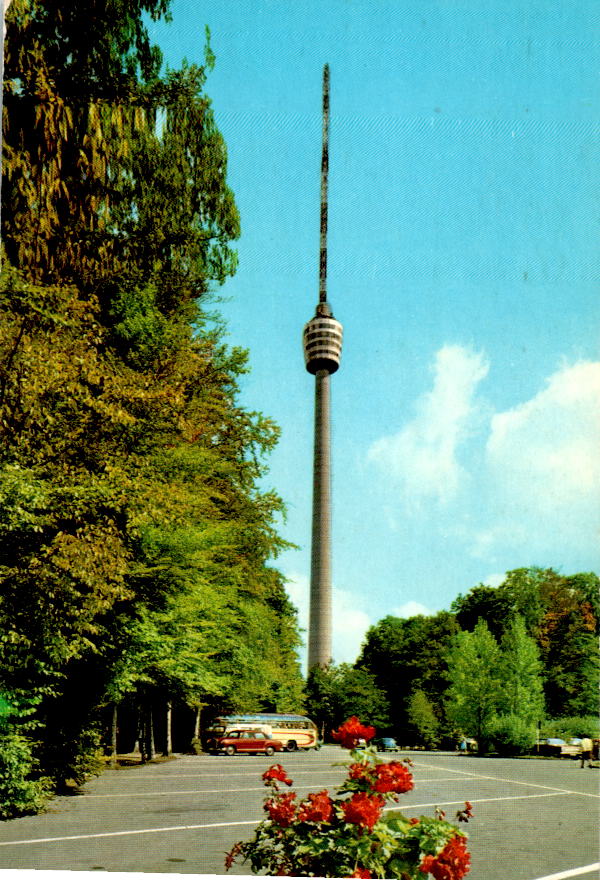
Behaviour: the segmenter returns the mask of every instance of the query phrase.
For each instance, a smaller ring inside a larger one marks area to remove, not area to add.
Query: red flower
[[[356,716],[352,716],[335,731],[331,731],[333,739],[341,744],[343,748],[354,749],[361,739],[368,741],[374,737],[375,733],[375,728],[362,725]]]
[[[365,792],[355,792],[349,800],[342,803],[341,806],[344,813],[345,821],[371,830],[380,817],[383,806],[385,802],[383,798],[379,796],[370,795]]]
[[[412,817],[411,819],[410,817],[409,824],[412,826],[419,824],[419,819],[415,817]]]
[[[276,798],[272,798],[266,801],[264,806],[273,822],[283,828],[287,828],[294,821],[296,810],[295,800],[296,796],[294,792],[280,795]]]
[[[348,877],[353,878],[365,878],[365,880],[369,880],[372,876],[370,871],[364,868],[356,867],[353,873]]]
[[[460,880],[468,873],[470,866],[470,856],[466,849],[466,839],[461,836],[454,836],[436,856],[429,855],[424,858],[420,866],[420,870],[423,874],[431,873],[436,880]]]
[[[365,779],[369,779],[370,777],[369,769],[365,765],[357,763],[352,763],[349,768],[349,778],[357,780]]]
[[[465,801],[465,807],[463,810],[459,810],[456,815],[459,822],[468,822],[473,815],[472,810],[472,805],[469,801]]]
[[[329,822],[333,811],[333,806],[326,790],[313,794],[309,794],[307,800],[300,805],[298,815],[298,821],[315,822]]]
[[[378,792],[383,793],[389,792],[402,793],[407,792],[413,789],[414,785],[412,776],[402,763],[393,761],[386,764],[380,764],[375,767],[376,779],[373,785],[373,789]]]
[[[286,772],[280,763],[271,766],[268,770],[263,773],[262,778],[266,785],[274,781],[280,781],[284,783],[288,786],[292,784],[292,780],[288,777]]]
[[[226,855],[225,862],[225,866],[226,870],[230,870],[234,863],[237,857],[241,850],[242,844],[238,842],[232,848]]]

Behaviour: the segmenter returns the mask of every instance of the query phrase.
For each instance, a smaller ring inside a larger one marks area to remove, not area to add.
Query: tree
[[[433,704],[422,690],[415,690],[409,699],[408,706],[408,712],[411,724],[415,732],[418,743],[428,748],[433,748],[438,744],[439,740],[438,734],[439,728],[439,720],[436,715]]]
[[[459,629],[454,616],[446,611],[429,617],[420,615],[405,619],[388,616],[369,629],[357,665],[372,674],[378,687],[386,694],[390,707],[390,722],[399,736],[408,736],[412,728],[408,709],[411,692],[420,689],[431,703],[441,725],[445,723],[443,696],[448,683],[448,669],[446,659],[446,650],[449,640]]]
[[[349,663],[336,666],[332,664],[326,668],[317,666],[310,670],[306,686],[306,708],[308,713],[315,721],[320,730],[330,733],[351,716],[357,715],[363,722],[382,730],[389,726],[389,708],[385,695],[377,686],[372,675],[363,669],[352,667]]]
[[[455,615],[461,629],[472,632],[480,620],[484,620],[497,639],[501,637],[505,620],[510,614],[510,605],[506,597],[496,588],[480,584],[470,590],[466,597],[461,594],[451,603],[451,610]]]
[[[81,291],[97,293],[108,313],[125,275],[135,284],[161,280],[158,312],[171,313],[177,305],[205,293],[209,279],[221,281],[235,270],[235,257],[227,243],[239,233],[239,217],[226,182],[226,149],[213,119],[210,103],[202,91],[213,57],[207,45],[205,67],[190,66],[160,77],[162,57],[158,48],[150,44],[143,13],[156,20],[167,13],[171,0],[93,0],[85,5],[65,5],[55,0],[14,0],[7,15],[4,111],[3,237],[9,259],[33,281],[75,283]]]
[[[462,734],[473,736],[477,739],[480,750],[486,751],[490,730],[490,725],[496,714],[500,699],[501,681],[499,670],[499,649],[496,641],[484,621],[479,621],[473,632],[460,632],[451,640],[448,655],[448,664],[451,677],[451,683],[446,695],[448,715]]]
[[[600,593],[600,581],[596,575],[583,573],[568,577],[555,576],[544,585],[544,592],[547,598],[547,610],[541,622],[539,639],[542,660],[545,668],[545,691],[549,717],[596,715],[597,711],[597,698],[600,675],[600,659],[598,655],[598,642],[599,628],[598,597]]]
[[[544,718],[545,711],[541,661],[535,641],[527,634],[524,620],[517,615],[505,631],[501,644],[501,654],[499,666],[499,673],[502,683],[499,705],[500,714],[519,716],[527,726],[532,728]]]
[[[599,580],[594,573],[582,573],[565,577],[554,570],[531,567],[518,569],[507,573],[505,580],[497,589],[478,585],[465,596],[459,596],[451,606],[461,626],[471,632],[479,618],[484,620],[499,640],[515,614],[523,619],[527,634],[536,640],[543,666],[544,687],[547,711],[551,717],[574,715],[585,715],[596,712],[599,665],[597,638],[600,633]]]
[[[2,526],[0,624],[0,686],[25,713],[33,709],[41,738],[40,757],[57,782],[86,775],[87,760],[97,744],[102,706],[127,698],[137,702],[146,720],[177,700],[195,706],[214,701],[255,708],[270,701],[294,709],[301,702],[296,611],[285,597],[282,576],[268,565],[285,545],[274,528],[283,504],[276,494],[258,489],[267,455],[279,435],[271,420],[237,405],[238,379],[247,369],[246,352],[224,346],[222,325],[204,310],[213,288],[234,272],[236,259],[230,245],[239,233],[239,216],[226,181],[226,149],[203,89],[212,58],[208,44],[204,65],[161,74],[160,52],[150,44],[142,13],[158,18],[168,11],[168,0],[94,0],[84,8],[48,0],[13,0],[7,19],[4,125],[3,237],[7,253],[0,285],[0,516]]]

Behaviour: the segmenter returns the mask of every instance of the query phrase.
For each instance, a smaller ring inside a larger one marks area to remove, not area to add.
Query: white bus
[[[263,713],[225,715],[215,718],[205,732],[206,740],[226,735],[230,730],[259,730],[276,740],[281,741],[287,751],[294,751],[298,749],[318,749],[320,746],[317,727],[308,717],[295,714]]]

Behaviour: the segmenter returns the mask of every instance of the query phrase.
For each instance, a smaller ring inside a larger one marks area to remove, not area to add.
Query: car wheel
[[[227,746],[225,751],[227,755],[231,756],[236,754],[236,748],[232,745],[228,745],[230,746]]]
[[[274,753],[274,748],[271,746],[267,746],[265,749],[265,754],[269,756],[272,756]]]
[[[296,751],[297,747],[297,745],[296,741],[288,741],[287,746],[286,744],[286,749],[288,752],[292,752]]]

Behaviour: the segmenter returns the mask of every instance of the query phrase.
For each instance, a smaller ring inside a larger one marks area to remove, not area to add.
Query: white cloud
[[[360,608],[361,600],[348,591],[334,587],[332,593],[332,645],[333,659],[336,664],[345,662],[352,663],[357,659],[366,633],[371,624],[370,616]],[[303,635],[306,644],[308,632],[310,587],[309,580],[305,575],[295,572],[286,574],[286,590],[291,600],[298,610],[300,627],[304,630]],[[307,650],[305,644],[300,653],[302,664],[306,669]]]
[[[598,560],[597,548],[600,535],[600,363],[587,361],[563,365],[550,375],[538,393],[509,409],[494,414],[477,399],[477,387],[489,372],[486,356],[464,347],[446,345],[434,357],[432,389],[416,401],[414,418],[401,426],[397,433],[379,438],[368,451],[368,460],[384,470],[390,490],[398,493],[394,499],[388,491],[379,506],[391,531],[406,534],[406,511],[427,507],[431,542],[451,539],[474,558],[484,560],[493,572],[500,566],[541,565],[594,568]]]
[[[491,431],[487,446],[487,454],[490,467],[510,482],[512,490],[523,494],[523,488],[535,493],[535,504],[563,504],[582,494],[594,493],[597,498],[600,487],[600,363],[585,362],[561,369],[549,378],[546,388],[529,401],[509,411],[495,415],[491,423]]]
[[[499,587],[506,579],[506,573],[492,573],[485,577],[482,582],[485,585],[494,588]]]
[[[391,613],[395,616],[402,618],[408,618],[420,615],[425,616],[431,616],[437,613],[433,610],[418,602],[411,600],[398,607],[393,609]]]
[[[336,663],[346,662],[352,663],[357,659],[366,633],[371,624],[371,620],[366,612],[357,607],[357,599],[348,591],[333,588],[333,656]]]
[[[562,367],[549,378],[545,388],[527,402],[493,417],[486,449],[486,464],[491,502],[494,508],[496,524],[488,534],[480,533],[479,542],[497,543],[503,528],[523,537],[533,547],[544,542],[549,546],[569,543],[570,547],[587,546],[597,537],[600,515],[600,363],[582,362]]]
[[[422,498],[433,497],[445,503],[456,494],[465,473],[457,458],[458,445],[469,435],[476,412],[474,396],[478,384],[488,373],[488,364],[483,355],[457,345],[446,345],[437,352],[433,372],[434,376],[432,389],[417,401],[415,417],[396,434],[380,438],[369,448],[368,459],[374,462],[403,488],[406,503],[418,503]]]

